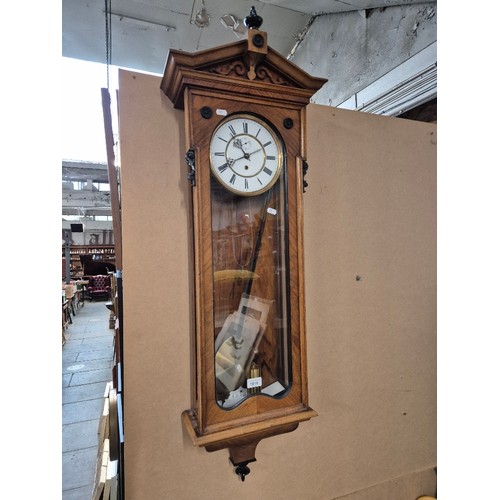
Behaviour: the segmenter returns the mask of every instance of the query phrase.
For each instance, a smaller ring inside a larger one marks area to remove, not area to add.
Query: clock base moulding
[[[217,451],[223,449],[229,449],[231,461],[235,466],[241,463],[255,461],[255,450],[257,445],[262,439],[294,431],[301,422],[307,421],[314,417],[318,416],[317,412],[307,406],[301,411],[287,415],[283,415],[222,430],[203,434],[199,432],[197,419],[195,413],[191,410],[185,410],[182,414],[182,420],[183,426],[194,446],[204,447],[209,452]]]

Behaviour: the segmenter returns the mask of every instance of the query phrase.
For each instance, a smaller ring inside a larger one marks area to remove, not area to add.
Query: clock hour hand
[[[229,158],[227,158],[227,163],[229,167],[232,167],[236,161],[240,160],[244,158],[245,158],[245,156],[241,156],[241,157],[235,159]]]

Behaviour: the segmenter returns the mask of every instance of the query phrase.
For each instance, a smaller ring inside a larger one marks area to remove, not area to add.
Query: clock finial
[[[256,74],[255,70],[257,65],[263,56],[267,54],[267,34],[259,30],[260,27],[263,21],[261,17],[257,15],[255,7],[253,5],[250,12],[250,15],[244,19],[244,24],[248,29],[247,33],[248,41],[248,50],[246,55],[248,71],[247,75],[250,80],[254,80],[256,78]]]
[[[256,10],[254,6],[252,6],[249,16],[247,16],[244,20],[244,24],[247,28],[252,29],[259,29],[262,24],[263,20],[261,16],[258,16]]]

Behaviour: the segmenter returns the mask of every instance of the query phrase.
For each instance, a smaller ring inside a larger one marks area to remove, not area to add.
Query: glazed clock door
[[[282,141],[270,125],[261,118],[247,115],[238,115],[225,120],[215,129],[211,143],[211,177],[210,186],[212,226],[214,329],[215,396],[218,407],[227,410],[234,408],[250,397],[278,398],[284,395],[291,384],[290,323],[288,277],[286,158]]]

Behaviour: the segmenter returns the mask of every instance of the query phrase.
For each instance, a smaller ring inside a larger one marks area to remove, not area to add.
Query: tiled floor
[[[103,405],[104,394],[107,383],[112,380],[113,351],[113,329],[109,329],[109,312],[104,301],[85,302],[84,306],[78,309],[72,318],[73,322],[65,332],[66,342],[62,348],[62,500],[90,500],[92,496],[98,449],[98,427]]]

